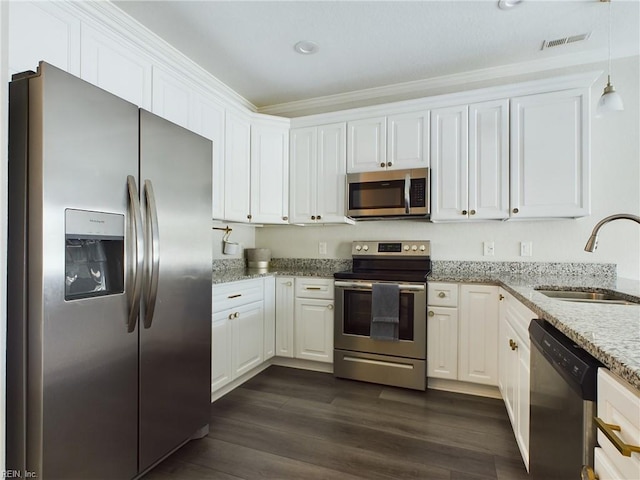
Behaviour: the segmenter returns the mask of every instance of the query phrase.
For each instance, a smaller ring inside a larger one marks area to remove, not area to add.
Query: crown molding
[[[509,77],[519,77],[548,72],[552,70],[564,70],[568,68],[598,63],[606,60],[606,49],[599,51],[552,57],[541,60],[500,66],[414,81],[303,100],[278,104],[269,106],[259,107],[257,112],[292,117],[312,115],[318,113],[362,107],[383,102],[387,103],[401,100],[412,99],[454,91],[469,88],[469,84],[497,82],[504,83],[510,82]]]
[[[56,2],[57,6],[65,10],[79,18],[83,21],[121,36],[161,66],[177,72],[182,76],[187,76],[190,82],[208,95],[218,100],[254,112],[258,111],[256,106],[205,70],[178,50],[113,4],[107,1],[65,1]]]

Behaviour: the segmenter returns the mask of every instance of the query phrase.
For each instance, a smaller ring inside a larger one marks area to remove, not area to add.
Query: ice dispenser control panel
[[[65,209],[65,300],[73,300],[124,293],[124,215],[100,212],[71,209]]]

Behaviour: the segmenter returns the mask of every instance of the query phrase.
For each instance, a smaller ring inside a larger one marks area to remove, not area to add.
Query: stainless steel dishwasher
[[[596,432],[593,420],[595,410],[597,370],[602,364],[545,320],[532,320],[529,329],[531,343],[530,418],[530,474],[533,480],[580,480],[582,465],[593,465],[593,451],[596,441]]]

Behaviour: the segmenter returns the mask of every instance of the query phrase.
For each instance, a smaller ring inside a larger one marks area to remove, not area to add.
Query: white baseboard
[[[452,392],[498,399],[502,400],[502,397],[497,386],[486,385],[436,378],[428,378],[428,389],[447,391]]]

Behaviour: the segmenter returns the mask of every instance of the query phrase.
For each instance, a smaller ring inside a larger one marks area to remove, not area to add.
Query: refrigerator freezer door
[[[140,466],[141,472],[188,440],[195,432],[209,423],[210,406],[211,304],[211,270],[212,256],[211,219],[212,142],[145,111],[140,110],[140,174],[146,236],[145,273],[140,328]],[[145,319],[146,312],[156,301],[152,319]]]
[[[138,176],[138,108],[49,65],[41,64],[38,76],[20,82],[27,86],[29,99],[28,162],[28,216],[24,225],[28,233],[27,268],[21,278],[11,278],[9,297],[29,305],[26,319],[10,318],[10,322],[26,322],[28,346],[16,357],[24,370],[27,388],[26,435],[26,470],[36,473],[38,478],[132,478],[137,473],[137,387],[138,383],[137,332],[127,333],[127,297],[125,292],[65,301],[65,209],[110,213],[123,219],[125,250],[130,241],[126,183],[127,175]],[[24,152],[11,151],[10,163],[25,158]],[[9,229],[21,229],[12,217]]]

